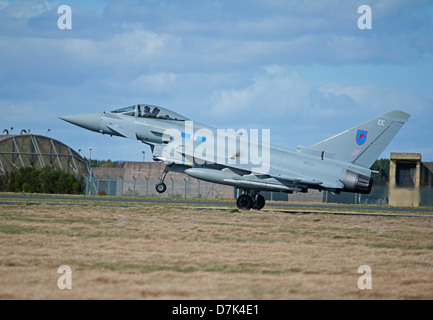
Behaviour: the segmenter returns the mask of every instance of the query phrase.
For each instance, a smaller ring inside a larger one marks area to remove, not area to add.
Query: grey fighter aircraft
[[[289,193],[306,192],[310,189],[325,190],[335,193],[346,192],[369,194],[373,183],[371,166],[407,120],[411,116],[403,111],[392,111],[343,132],[309,147],[299,145],[295,151],[271,145],[263,132],[261,142],[252,131],[249,137],[247,130],[228,130],[216,129],[191,120],[177,113],[161,107],[145,104],[140,104],[108,112],[61,117],[60,119],[89,130],[103,134],[138,140],[150,146],[155,161],[164,161],[166,165],[160,181],[156,186],[157,193],[163,193],[167,190],[164,182],[167,172],[172,171],[183,173],[200,180],[237,187],[241,191],[236,201],[237,207],[242,210],[261,209],[265,206],[265,200],[260,191],[276,191]]]

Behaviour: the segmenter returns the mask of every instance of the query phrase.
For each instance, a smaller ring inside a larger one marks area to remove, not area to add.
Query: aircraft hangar
[[[75,151],[61,142],[51,138],[39,135],[25,134],[19,135],[4,135],[0,136],[0,174],[5,174],[24,167],[32,167],[36,169],[41,169],[47,167],[82,176],[89,176],[89,168],[87,162]]]

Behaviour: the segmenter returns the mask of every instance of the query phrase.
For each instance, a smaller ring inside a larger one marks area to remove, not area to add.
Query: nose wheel
[[[166,175],[168,171],[168,170],[165,169],[163,173],[160,181],[156,186],[155,188],[157,192],[161,194],[165,192],[167,188],[165,183],[164,182]]]
[[[265,198],[260,194],[251,195],[248,193],[244,193],[237,198],[236,203],[238,209],[243,210],[252,210],[250,209],[261,210],[265,205]]]
[[[157,184],[156,187],[155,186],[157,192],[161,194],[165,192],[167,188],[164,182],[161,182]]]

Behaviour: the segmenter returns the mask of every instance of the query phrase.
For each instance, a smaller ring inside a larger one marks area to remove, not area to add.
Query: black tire
[[[167,188],[165,184],[166,183],[161,182],[157,184],[156,187],[155,186],[157,192],[161,194],[165,192]]]
[[[251,210],[254,204],[254,201],[252,196],[247,194],[241,194],[237,199],[236,204],[239,210]]]
[[[253,209],[257,210],[261,210],[265,205],[265,199],[261,194],[257,194],[254,200],[254,204]]]

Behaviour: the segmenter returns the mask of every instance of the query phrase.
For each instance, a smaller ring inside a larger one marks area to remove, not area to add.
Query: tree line
[[[91,165],[89,166],[93,168],[99,168],[97,167],[104,168],[113,168],[117,167],[120,163],[119,161],[103,160],[96,160],[94,159],[90,160],[85,157],[84,156],[84,160]]]
[[[1,176],[0,177],[0,192],[17,192],[34,193],[57,194],[84,194],[84,179],[81,177],[76,177],[75,175],[58,170],[55,170],[51,168],[37,169],[30,167],[26,167]]]
[[[375,161],[375,162],[371,168],[371,170],[379,171],[378,175],[377,173],[372,175],[374,181],[374,185],[387,185],[389,181],[390,160],[388,159],[380,159]]]

